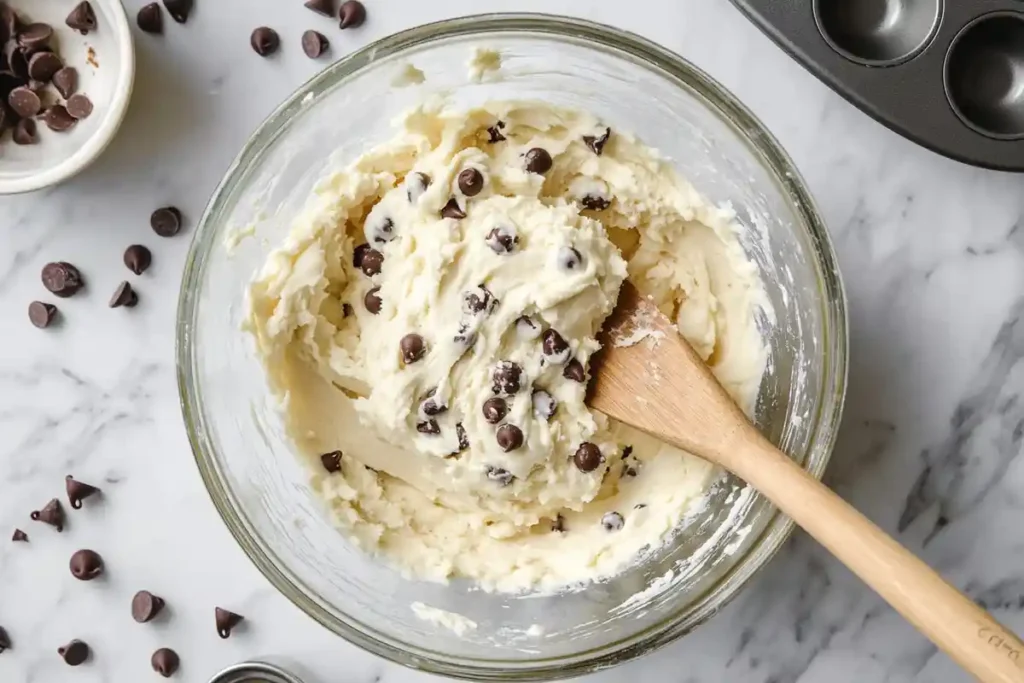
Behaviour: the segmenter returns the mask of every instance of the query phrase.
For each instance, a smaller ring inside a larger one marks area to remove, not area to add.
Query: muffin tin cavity
[[[826,41],[839,53],[855,62],[877,66],[893,65],[905,61],[925,48],[934,35],[942,13],[942,0],[814,0],[815,21]]]
[[[998,138],[1024,138],[1024,14],[1012,12],[1000,12],[982,16],[967,26],[956,36],[948,53],[945,64],[945,83],[947,96],[955,112],[970,126],[983,134]]]

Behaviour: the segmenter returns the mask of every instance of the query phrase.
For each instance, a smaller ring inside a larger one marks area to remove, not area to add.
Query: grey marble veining
[[[371,18],[360,32],[332,30],[296,0],[198,0],[194,17],[184,28],[168,21],[164,37],[138,35],[139,77],[128,120],[110,150],[86,174],[55,190],[0,200],[0,556],[0,622],[14,639],[14,649],[0,655],[0,681],[112,683],[155,679],[147,661],[155,647],[174,647],[184,659],[179,680],[202,681],[219,667],[252,655],[279,654],[302,662],[322,681],[405,683],[429,678],[376,659],[328,634],[273,590],[230,538],[203,490],[181,425],[173,363],[173,328],[177,288],[192,226],[219,178],[254,127],[280,100],[319,68],[298,49],[302,29],[325,26],[336,56],[411,24],[490,9],[549,11],[580,15],[638,32],[688,57],[734,91],[774,131],[805,174],[834,236],[850,299],[852,356],[846,418],[827,480],[841,494],[1016,630],[1024,631],[1024,457],[1024,179],[970,168],[918,148],[861,114],[783,55],[723,0],[599,2],[504,0],[482,4],[468,0],[367,2]],[[963,673],[806,536],[799,533],[736,601],[690,637],[634,663],[597,674],[590,681],[889,682],[968,681]],[[25,307],[42,293],[38,272],[45,262],[64,258],[78,264],[89,288],[64,307],[61,327],[41,333],[28,324]],[[61,492],[68,473],[103,488],[103,496],[72,512],[64,535],[29,520],[27,514]],[[106,300],[124,274],[121,251],[135,241],[154,249],[154,267],[137,280],[140,307],[111,311]],[[109,576],[91,584],[78,584],[66,569],[69,555],[80,547],[93,547],[107,559]],[[130,596],[142,587],[168,599],[168,616],[142,628],[129,617]],[[180,206],[188,218],[183,235],[162,241],[148,230],[149,212],[167,202]],[[277,27],[286,46],[278,58],[262,61],[248,47],[248,34],[258,23]],[[70,671],[56,655],[56,647],[75,636],[89,641],[97,654],[91,665]],[[213,606],[222,605],[247,616],[246,631],[224,642],[213,633]],[[16,525],[29,533],[29,545],[6,541]],[[143,0],[125,0],[133,15]]]

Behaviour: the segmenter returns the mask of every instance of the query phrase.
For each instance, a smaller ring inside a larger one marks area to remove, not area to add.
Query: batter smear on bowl
[[[751,413],[768,354],[754,320],[765,301],[756,268],[745,256],[732,210],[708,204],[669,164],[627,132],[613,129],[589,114],[528,102],[493,102],[472,111],[451,111],[436,103],[409,111],[396,137],[323,180],[284,244],[272,252],[248,291],[248,329],[253,335],[272,388],[282,401],[288,430],[335,522],[355,543],[415,576],[436,580],[464,578],[496,591],[557,590],[613,575],[668,539],[712,479],[712,468],[702,461],[591,411],[584,405],[589,359],[599,349],[595,337],[627,277],[669,315],[741,407]]]

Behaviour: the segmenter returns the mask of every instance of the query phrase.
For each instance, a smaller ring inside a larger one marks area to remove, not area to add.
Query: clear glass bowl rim
[[[848,359],[847,301],[831,240],[805,183],[786,152],[761,122],[722,85],[680,56],[636,34],[582,19],[537,13],[488,13],[434,22],[389,35],[337,61],[296,90],[256,130],[236,157],[211,197],[193,237],[182,278],[176,326],[176,360],[180,402],[187,433],[200,474],[218,512],[243,551],[271,583],[294,604],[327,629],[375,655],[418,670],[469,680],[550,680],[585,674],[639,657],[688,633],[725,606],[778,551],[793,530],[793,522],[777,510],[744,557],[684,614],[677,613],[646,630],[600,648],[563,657],[540,658],[528,661],[466,659],[413,648],[353,620],[336,620],[263,546],[236,502],[236,496],[218,464],[205,424],[196,378],[197,365],[192,340],[207,257],[217,246],[222,215],[250,166],[287,126],[308,94],[324,90],[377,61],[413,47],[460,37],[507,33],[564,37],[588,43],[591,47],[625,53],[668,74],[725,120],[774,178],[806,228],[814,250],[824,320],[822,391],[805,469],[820,480],[830,458],[841,419],[846,387]]]

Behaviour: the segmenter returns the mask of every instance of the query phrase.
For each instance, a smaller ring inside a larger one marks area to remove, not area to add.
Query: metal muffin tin
[[[837,92],[891,129],[941,154],[976,166],[1024,172],[1024,0],[732,0],[734,4],[773,40]]]

